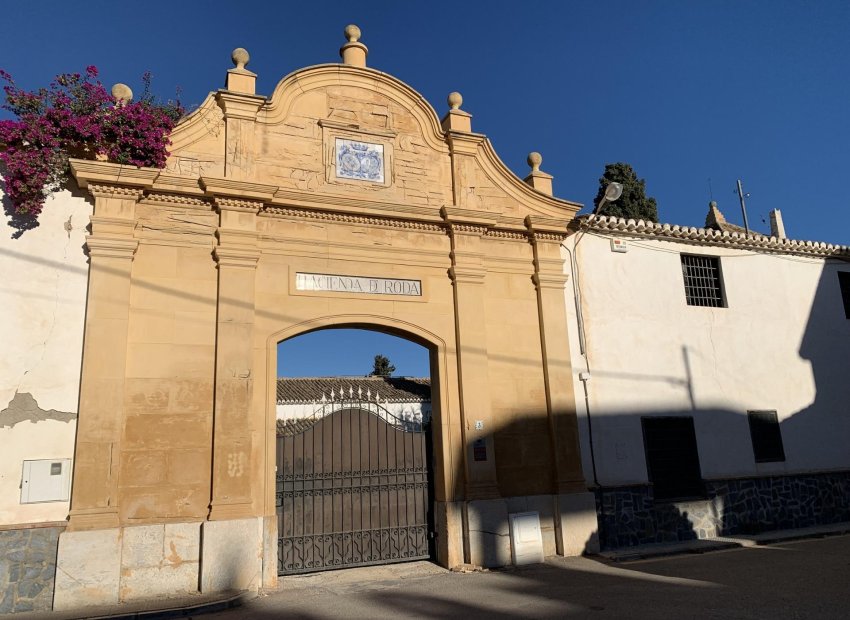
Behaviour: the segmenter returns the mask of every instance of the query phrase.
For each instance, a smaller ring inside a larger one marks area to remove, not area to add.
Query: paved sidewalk
[[[828,620],[850,618],[850,535],[738,548],[699,555],[690,554],[614,563],[588,558],[548,558],[547,563],[513,569],[463,574],[446,571],[424,562],[399,566],[393,574],[391,567],[355,569],[282,579],[279,590],[249,602],[239,608],[204,616],[204,620],[270,620],[280,618],[301,618],[309,620],[348,618],[389,619],[410,618],[440,619],[446,618],[502,620],[526,618],[651,619],[799,619]]]
[[[836,524],[795,529],[778,530],[752,535],[736,535],[674,543],[664,543],[643,545],[601,552],[598,556],[608,560],[618,562],[691,553],[702,553],[740,547],[751,547],[789,541],[847,534],[850,533],[850,523],[844,522]]]
[[[227,620],[287,618],[371,618],[397,617],[536,618],[574,617],[645,618],[846,618],[850,615],[850,525],[845,524],[669,545],[653,545],[607,552],[593,558],[550,558],[542,565],[469,573],[453,573],[427,561],[325,572],[280,578],[279,588],[256,597],[242,593],[203,595],[94,609],[84,612],[44,612],[7,615],[8,620],[69,620],[83,618],[94,620],[163,620],[167,618],[202,618],[206,620]]]

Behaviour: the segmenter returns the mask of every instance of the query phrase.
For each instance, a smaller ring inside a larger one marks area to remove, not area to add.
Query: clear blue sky
[[[264,2],[31,2],[3,3],[0,65],[28,89],[46,84],[55,74],[97,65],[107,86],[122,80],[138,90],[142,72],[153,71],[155,91],[168,98],[179,85],[184,103],[196,105],[222,84],[232,48],[242,46],[250,51],[260,93],[269,94],[284,74],[309,65],[337,61],[345,24],[358,23],[369,51],[369,65],[399,77],[421,92],[442,115],[447,92],[460,90],[476,131],[487,134],[505,163],[522,177],[527,172],[526,154],[533,149],[543,153],[543,169],[555,176],[555,194],[590,205],[605,162],[631,162],[657,201],[662,222],[698,226],[704,223],[711,179],[714,197],[730,222],[742,221],[734,190],[736,178],[744,180],[751,227],[763,230],[769,209],[781,208],[789,236],[850,245],[850,196],[845,190],[850,164],[850,2],[839,0],[814,2],[773,0],[534,2]]]
[[[299,336],[278,345],[278,376],[297,377],[338,375],[359,376],[367,375],[372,370],[375,354],[385,355],[396,368],[394,376],[430,377],[428,349],[401,338],[377,332],[357,329],[325,329]]]

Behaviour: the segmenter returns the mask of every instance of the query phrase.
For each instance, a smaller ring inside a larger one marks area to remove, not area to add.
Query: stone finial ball
[[[455,110],[459,109],[463,102],[463,99],[460,93],[455,91],[450,93],[447,98],[447,102],[451,109]]]
[[[349,42],[356,42],[360,39],[361,35],[361,31],[359,27],[353,24],[350,24],[345,27],[344,31],[344,35]]]
[[[122,83],[116,83],[111,89],[111,95],[116,99],[123,102],[128,102],[132,100],[133,96],[132,90],[126,85]]]
[[[530,152],[527,158],[527,162],[529,166],[531,166],[533,171],[539,171],[540,166],[542,163],[543,159],[541,154],[537,152]]]
[[[250,59],[250,55],[246,49],[240,47],[233,50],[231,56],[232,61],[237,69],[244,69]]]

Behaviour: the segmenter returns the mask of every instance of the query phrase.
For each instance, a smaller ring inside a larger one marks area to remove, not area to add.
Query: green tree
[[[391,376],[396,369],[394,365],[391,364],[389,359],[383,355],[379,354],[374,357],[374,366],[370,376]]]
[[[606,202],[603,206],[601,213],[603,215],[657,222],[658,214],[656,200],[652,197],[646,197],[645,179],[639,179],[632,167],[627,163],[620,162],[606,165],[603,175],[599,180],[599,189],[593,204],[598,206],[608,185],[614,181],[623,184],[623,191],[621,197],[613,202]]]

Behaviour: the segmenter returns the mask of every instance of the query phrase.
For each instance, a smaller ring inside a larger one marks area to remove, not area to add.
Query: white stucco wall
[[[38,227],[13,240],[7,216],[0,217],[0,306],[4,320],[0,322],[0,340],[3,344],[3,354],[0,358],[0,514],[0,525],[64,520],[68,512],[68,501],[20,505],[22,460],[72,458],[76,426],[88,267],[83,247],[92,207],[86,200],[64,191],[48,199]]]
[[[566,291],[584,467],[589,484],[594,483],[585,400],[578,372],[587,371],[580,351],[574,285],[579,287],[591,380],[587,382],[598,483],[604,486],[647,482],[647,475],[640,417],[647,415],[693,416],[702,473],[708,479],[850,468],[850,384],[846,372],[850,341],[850,322],[845,318],[836,271],[850,271],[850,263],[797,256],[773,255],[645,238],[627,238],[628,253],[612,253],[609,238],[594,233],[582,235],[576,251],[576,234],[565,243],[576,255],[578,278],[572,277],[569,254],[565,252],[570,279]],[[719,256],[728,308],[691,307],[686,304],[680,253]],[[755,464],[746,411],[751,410],[777,410],[786,458],[784,462]]]

